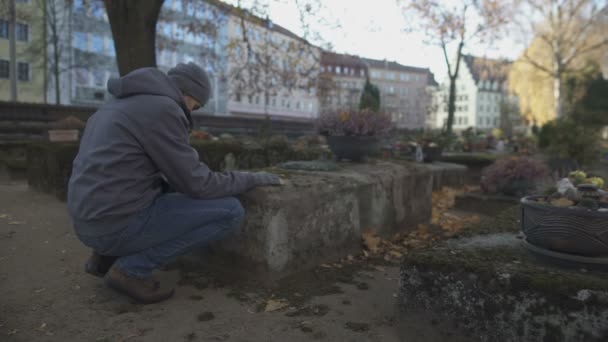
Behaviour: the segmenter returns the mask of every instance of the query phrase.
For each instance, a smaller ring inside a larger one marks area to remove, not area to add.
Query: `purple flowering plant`
[[[549,170],[547,166],[541,162],[529,157],[509,157],[500,159],[485,169],[482,174],[481,187],[484,192],[489,193],[495,193],[514,194],[518,189],[526,193],[534,190],[536,183],[542,180],[549,175]]]
[[[390,114],[382,112],[377,112],[366,110],[354,110],[352,111],[332,111],[322,112],[319,117],[316,124],[319,134],[327,136],[376,136],[386,134],[393,128]]]

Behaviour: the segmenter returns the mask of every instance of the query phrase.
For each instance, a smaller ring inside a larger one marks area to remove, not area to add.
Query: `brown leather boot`
[[[175,293],[173,288],[164,289],[160,287],[160,282],[151,277],[149,278],[143,279],[130,276],[123,272],[116,266],[111,267],[107,274],[105,275],[104,280],[106,286],[130,297],[139,303],[144,304],[150,304],[160,302],[169,298]]]
[[[85,272],[98,277],[103,277],[108,271],[119,257],[113,256],[109,256],[101,255],[93,251],[92,255],[90,256],[85,265]]]

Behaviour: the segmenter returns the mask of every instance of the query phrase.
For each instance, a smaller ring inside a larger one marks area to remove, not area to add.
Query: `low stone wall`
[[[517,210],[509,210],[511,219],[486,222],[480,226],[481,231],[486,230],[485,234],[464,233],[469,237],[445,242],[429,249],[408,254],[404,259],[401,270],[399,304],[402,312],[426,310],[434,315],[433,319],[453,322],[474,341],[608,341],[608,281],[605,274],[577,269],[567,270],[542,264],[522,248],[520,240],[516,238]]]
[[[240,143],[236,141],[208,141],[195,143],[191,145],[198,151],[200,159],[204,162],[213,170],[218,171],[230,169],[252,169],[268,167],[277,163],[290,160],[312,160],[320,158],[327,158],[331,154],[320,148],[294,149],[290,145],[283,143],[253,144],[249,145]],[[78,151],[78,143],[29,143],[27,147],[27,178],[29,186],[36,190],[52,194],[64,202],[66,198],[68,181],[71,174],[72,162]]]
[[[456,195],[454,209],[481,214],[481,215],[492,216],[496,215],[511,207],[519,205],[520,199],[516,197],[505,196],[501,195],[490,195],[479,193],[465,193]]]
[[[366,164],[340,164],[340,170],[331,172],[289,171],[274,169],[269,170],[281,174],[290,182],[286,186],[258,188],[244,195],[242,199],[247,211],[247,217],[243,230],[214,249],[222,258],[227,251],[240,261],[250,265],[246,270],[261,274],[270,274],[274,277],[295,270],[336,260],[361,250],[361,233],[371,230],[386,236],[416,228],[416,224],[430,221],[431,211],[432,176],[426,167],[385,162],[377,162]]]
[[[438,190],[444,187],[460,188],[464,186],[466,182],[468,168],[464,165],[442,162],[433,162],[435,163],[423,164],[431,171],[433,178],[433,191]]]
[[[502,155],[487,153],[444,153],[441,158],[441,161],[449,163],[453,163],[463,165],[467,167],[467,175],[465,180],[467,184],[473,184],[477,185],[480,182],[483,169],[493,163],[499,158],[505,157],[507,155]]]

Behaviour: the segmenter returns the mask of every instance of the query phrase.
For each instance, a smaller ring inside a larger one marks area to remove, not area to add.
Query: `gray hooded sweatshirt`
[[[162,192],[163,176],[176,191],[194,198],[211,199],[235,195],[246,191],[254,186],[278,184],[279,180],[277,176],[265,173],[233,172],[213,172],[199,160],[198,154],[189,144],[190,115],[180,91],[167,75],[155,68],[142,68],[118,79],[111,79],[108,83],[108,90],[114,97],[91,116],[87,123],[73,167],[68,189],[68,208],[78,234],[97,236],[108,234],[124,229],[137,213],[150,206]]]

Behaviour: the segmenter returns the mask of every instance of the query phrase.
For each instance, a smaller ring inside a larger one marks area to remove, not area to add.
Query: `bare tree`
[[[593,53],[608,46],[608,38],[606,34],[608,14],[608,2],[604,0],[516,0],[520,5],[520,14],[517,21],[518,27],[524,30],[524,34],[540,48],[546,51],[542,59],[539,54],[535,55],[531,54],[529,48],[524,52],[523,59],[535,68],[549,76],[552,80],[553,86],[553,105],[555,109],[555,114],[559,117],[564,116],[564,88],[565,75],[579,72],[584,66],[584,60]]]
[[[304,37],[299,37],[272,22],[268,19],[262,19],[268,11],[269,2],[256,0],[248,8],[244,8],[240,0],[231,12],[238,20],[239,34],[231,38],[228,44],[228,51],[231,67],[228,77],[231,88],[230,96],[238,100],[245,96],[250,99],[261,95],[266,112],[271,99],[285,90],[289,93],[297,90],[310,91],[316,88],[317,76],[320,64],[320,49],[309,42],[306,37],[315,35],[308,21],[323,9],[320,0],[294,0],[299,9],[300,24],[304,33]]]
[[[456,90],[456,81],[458,77],[464,49],[466,45],[472,42],[487,42],[498,36],[500,29],[506,25],[511,7],[505,5],[505,1],[495,0],[465,0],[461,1],[425,0],[397,0],[403,7],[405,17],[409,24],[408,29],[413,31],[418,30],[424,32],[428,44],[439,46],[442,50],[448,71],[449,85],[448,108],[448,115],[446,129],[446,134],[451,134],[454,121]],[[450,56],[450,49],[454,49],[454,61]]]

